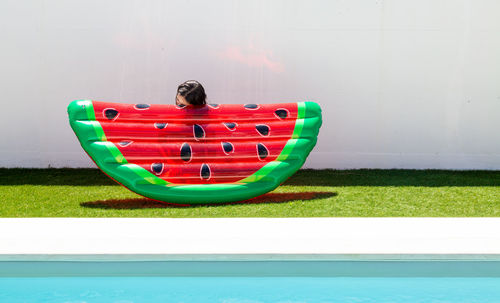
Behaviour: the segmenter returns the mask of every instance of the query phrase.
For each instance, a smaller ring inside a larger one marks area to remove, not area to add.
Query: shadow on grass
[[[500,170],[490,171],[471,170],[467,171],[449,170],[409,170],[393,169],[389,170],[377,169],[339,170],[326,169],[322,170],[301,169],[284,183],[284,185],[313,186],[420,186],[429,187],[452,186],[500,186]],[[58,186],[62,185],[75,186],[117,186],[119,185],[97,169],[28,169],[16,168],[12,169],[0,168],[0,185],[35,185]]]
[[[387,186],[440,187],[489,186],[500,186],[500,170],[493,171],[477,170],[420,170],[398,169],[367,169],[345,170],[336,170],[328,169],[322,170],[302,169],[286,181],[283,185],[312,186],[372,186],[376,187]]]
[[[282,203],[299,200],[306,201],[321,199],[334,196],[338,196],[336,192],[300,192],[296,193],[268,193],[252,199],[237,202],[223,203],[210,203],[190,205],[188,204],[178,204],[159,202],[147,198],[125,199],[103,200],[88,202],[79,203],[82,207],[107,209],[134,209],[157,208],[191,208],[213,206],[238,205],[243,204],[265,204]]]

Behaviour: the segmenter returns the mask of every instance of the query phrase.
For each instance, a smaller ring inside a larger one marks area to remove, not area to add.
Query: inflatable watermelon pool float
[[[127,188],[143,196],[159,201],[182,204],[228,202],[246,200],[273,190],[299,169],[316,143],[318,132],[322,122],[320,106],[313,102],[306,102],[275,104],[215,104],[199,107],[153,104],[128,104],[103,102],[88,100],[75,100],[68,107],[70,124],[84,149],[100,169],[110,177]]]

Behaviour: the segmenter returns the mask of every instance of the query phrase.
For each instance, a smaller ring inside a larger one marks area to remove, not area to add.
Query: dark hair
[[[188,80],[178,86],[177,93],[184,97],[189,104],[197,106],[204,105],[206,104],[206,96],[205,91],[202,85],[198,81],[194,80]]]

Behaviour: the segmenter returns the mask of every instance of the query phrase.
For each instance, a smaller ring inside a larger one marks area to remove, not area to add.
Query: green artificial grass
[[[300,170],[284,184],[273,192],[242,203],[200,205],[191,207],[181,207],[164,204],[143,198],[120,186],[96,169],[0,169],[0,217],[391,217],[493,217],[500,216],[500,171],[455,171],[433,170]]]

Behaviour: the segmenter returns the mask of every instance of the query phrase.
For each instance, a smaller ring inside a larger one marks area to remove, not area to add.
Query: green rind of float
[[[99,122],[95,118],[93,106],[91,100],[76,100],[69,104],[68,109],[68,113],[71,126],[78,138],[82,147],[93,160],[100,169],[112,178],[128,188],[132,189],[137,178],[137,174],[133,171],[127,168],[128,163],[119,150],[111,142],[107,141],[103,130]]]
[[[228,202],[245,200],[265,193],[277,187],[299,169],[316,143],[318,132],[321,125],[321,110],[318,104],[311,102],[298,102],[298,115],[292,136],[276,160],[269,163],[255,173],[237,183],[218,184],[171,185],[166,181],[159,178],[150,172],[135,164],[129,164],[115,145],[107,141],[100,123],[96,120],[91,100],[75,100],[67,107],[71,126],[84,149],[104,172],[117,181],[131,190],[141,195],[157,200],[174,203],[199,204],[199,203]]]

